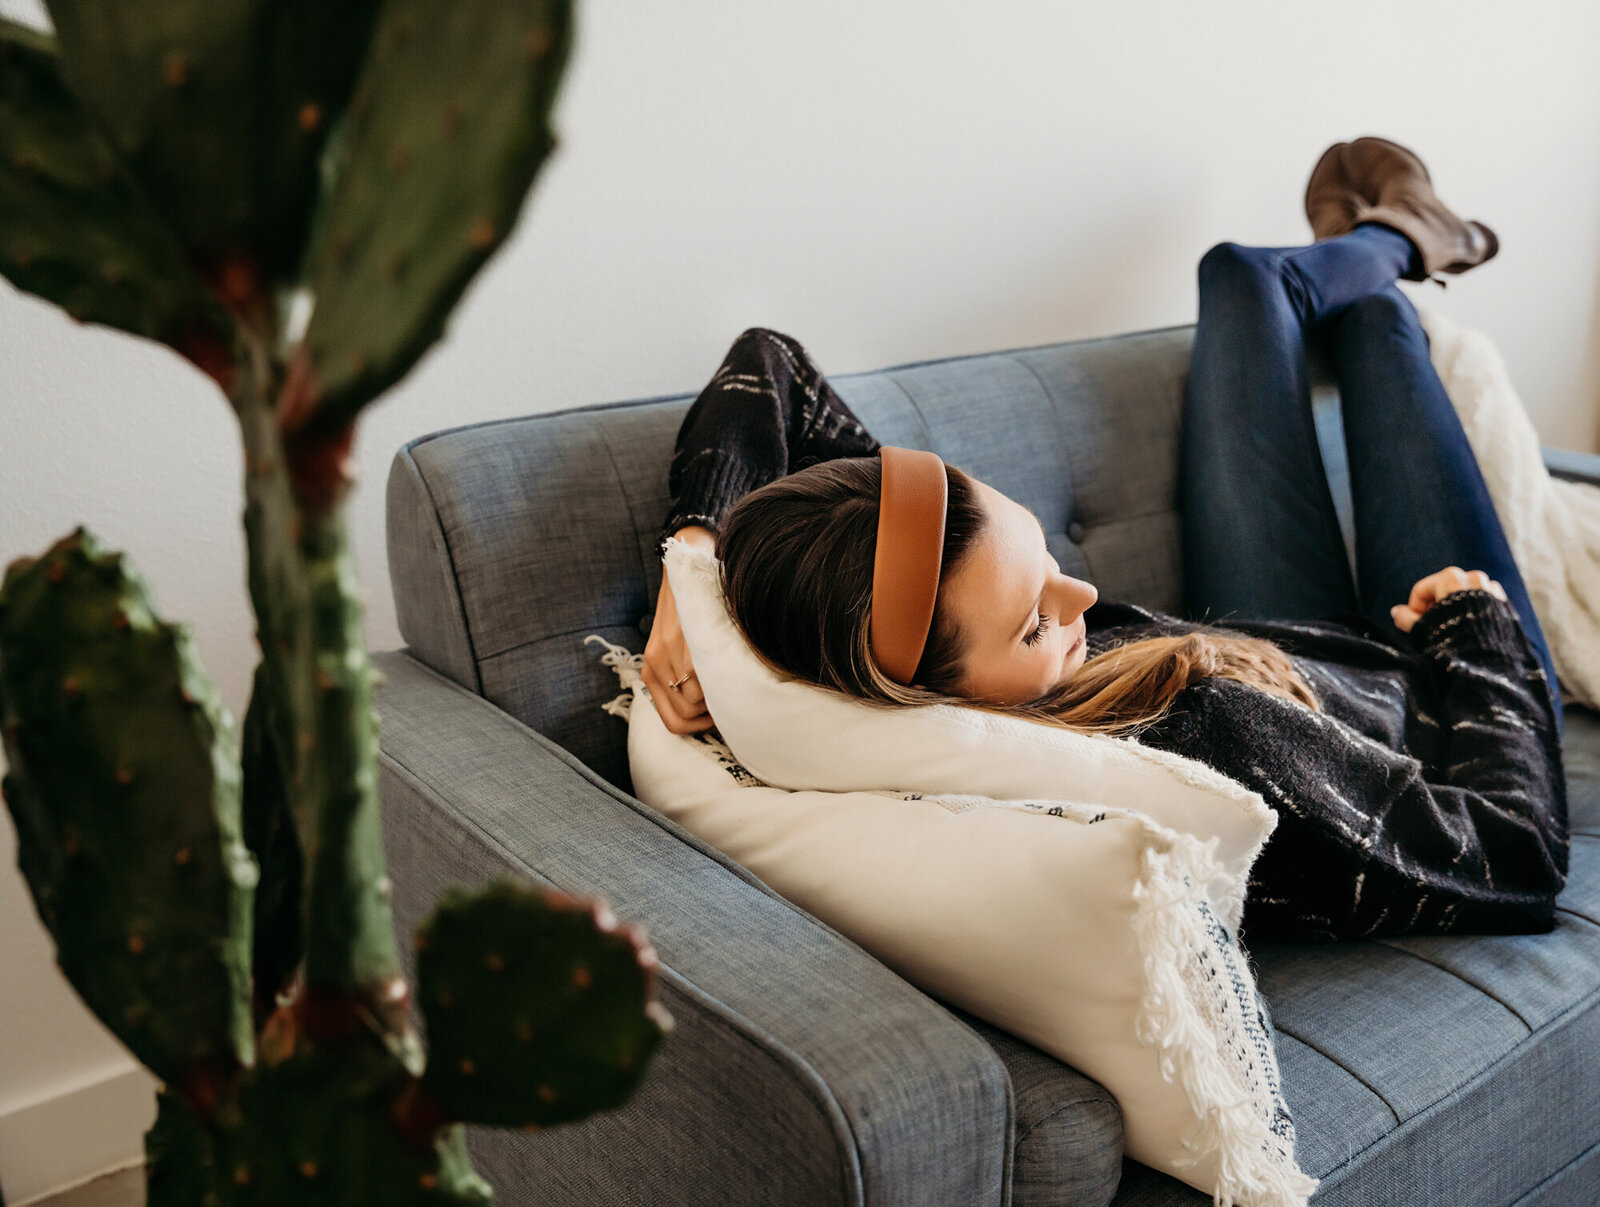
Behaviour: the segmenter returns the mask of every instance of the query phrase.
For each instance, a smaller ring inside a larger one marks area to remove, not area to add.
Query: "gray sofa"
[[[411,440],[395,455],[387,488],[388,551],[404,649],[380,654],[381,776],[398,927],[408,935],[445,887],[512,875],[603,898],[647,930],[662,959],[660,996],[679,1024],[625,1108],[539,1135],[475,1129],[470,1146],[502,1204],[873,1205],[1205,1204],[1208,1197],[1123,1157],[1120,1111],[1106,1090],[1043,1052],[917,989],[729,859],[630,796],[623,723],[599,708],[619,690],[585,634],[641,650],[662,571],[652,547],[668,503],[666,471],[687,395],[463,426]],[[1263,946],[1251,952],[1276,1023],[1278,1052],[1304,1169],[1323,1180],[1315,1204],[1571,1205],[1600,1204],[1600,717],[1569,705],[1566,738],[1574,841],[1558,929],[1548,935],[1398,939],[1333,946]],[[1037,511],[1063,569],[1096,582],[1103,595],[1177,612],[1181,593],[1176,444],[1192,326],[840,376],[834,384],[879,440],[933,449]],[[1332,482],[1345,510],[1336,399],[1322,390],[1317,406]],[[1600,482],[1600,456],[1550,453],[1553,468]]]

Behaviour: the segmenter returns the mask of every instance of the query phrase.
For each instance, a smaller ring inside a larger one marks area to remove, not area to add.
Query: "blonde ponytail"
[[[1317,711],[1321,706],[1312,689],[1280,647],[1262,638],[1199,629],[1185,633],[1137,639],[1115,646],[1086,661],[1073,678],[1045,698],[1013,711],[1080,731],[1132,735],[1166,715],[1179,693],[1196,681],[1208,677],[1232,678]]]

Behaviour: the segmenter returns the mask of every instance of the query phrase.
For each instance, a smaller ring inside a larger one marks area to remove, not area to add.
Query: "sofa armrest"
[[[1548,471],[1554,476],[1563,479],[1589,483],[1600,487],[1600,454],[1546,447],[1542,450],[1544,463]]]
[[[645,1081],[623,1108],[538,1133],[469,1128],[474,1159],[505,1207],[536,1203],[769,1204],[999,1204],[1009,1201],[1014,1126],[1011,1082],[997,1053],[974,1030],[849,940],[776,894],[748,870],[601,778],[540,734],[399,650],[372,656],[385,680],[375,696],[380,715],[380,781],[396,923],[410,973],[410,937],[444,889],[510,875],[607,900],[622,921],[643,925],[661,960],[658,995],[677,1023],[655,1055]],[[595,724],[623,724],[596,709]]]

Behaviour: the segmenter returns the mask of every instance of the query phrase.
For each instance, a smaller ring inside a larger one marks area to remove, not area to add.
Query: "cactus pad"
[[[43,919],[55,937],[60,966],[91,1009],[157,1076],[177,1086],[191,1086],[198,1075],[214,1079],[254,1059],[249,1002],[250,908],[258,869],[240,839],[240,779],[232,721],[199,663],[189,627],[160,620],[143,579],[81,526],[37,559],[21,559],[7,569],[0,591],[0,719],[10,770],[3,787],[19,834],[19,861]]]
[[[472,1171],[459,1124],[408,1138],[396,1122],[399,1104],[416,1086],[408,1071],[379,1038],[368,1033],[322,1043],[299,1041],[285,1059],[265,1058],[241,1083],[237,1110],[218,1118],[216,1194],[220,1205],[244,1207],[345,1207],[357,1203],[413,1207],[486,1207],[492,1197],[488,1185]]]
[[[79,321],[100,323],[168,344],[196,361],[228,359],[232,338],[230,321],[189,264],[172,233],[133,182],[63,82],[56,47],[50,38],[12,22],[0,20],[0,271],[17,286],[58,305]]]
[[[237,300],[291,275],[298,265],[317,188],[319,156],[330,131],[344,108],[370,38],[378,0],[171,0],[156,5],[137,0],[48,0],[69,82],[196,262]]]
[[[554,144],[549,117],[570,44],[571,0],[390,0],[384,6],[356,93],[332,191],[323,197],[305,273],[315,301],[296,372],[290,376],[306,396],[285,404],[292,414],[305,414],[307,435],[340,430],[369,401],[400,378],[439,337],[458,297],[515,223],[532,180]]]
[[[642,1079],[647,1061],[674,1023],[653,996],[658,960],[641,931],[632,926],[620,927],[606,904],[501,882],[478,894],[448,893],[417,937],[419,1000],[428,1023],[429,1059],[422,1086],[450,1119],[502,1125],[542,1126],[575,1120],[624,1103]]]

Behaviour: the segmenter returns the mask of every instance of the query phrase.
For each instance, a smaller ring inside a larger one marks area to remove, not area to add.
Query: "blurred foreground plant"
[[[460,1121],[536,1129],[620,1105],[632,1094],[672,1021],[655,999],[656,957],[641,929],[620,924],[603,902],[509,884],[447,896],[418,936],[418,982],[432,1056],[423,1059],[395,946],[379,814],[374,674],[362,637],[362,604],[343,517],[357,416],[436,342],[467,283],[506,237],[553,142],[549,116],[572,40],[570,0],[163,0],[50,0],[54,37],[0,19],[0,274],[74,316],[165,343],[217,382],[241,424],[249,585],[261,654],[241,735],[198,661],[190,626],[163,621],[140,574],[81,525],[42,555],[13,561],[0,584],[0,728],[10,768],[2,787],[19,835],[19,863],[69,978],[92,1010],[164,1082],[148,1143],[150,1204],[487,1202],[491,1191],[469,1166]]]

